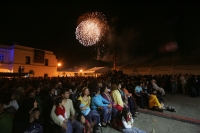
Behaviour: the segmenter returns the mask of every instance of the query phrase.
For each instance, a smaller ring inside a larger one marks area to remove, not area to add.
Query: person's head
[[[13,98],[13,94],[10,92],[8,92],[4,94],[2,100],[3,104],[4,104],[8,105],[10,102],[10,100],[11,102]]]
[[[85,123],[85,118],[83,114],[79,114],[77,117],[77,120],[83,124]]]
[[[70,95],[69,89],[62,89],[61,91],[61,95],[63,99],[69,99],[69,95]]]
[[[49,90],[49,94],[54,95],[55,94],[55,90],[56,89],[52,88]]]
[[[143,82],[139,82],[139,86],[143,86]]]
[[[58,84],[55,84],[55,88],[57,89],[58,88]]]
[[[109,87],[105,86],[103,87],[102,87],[101,91],[103,92],[107,92],[105,93],[109,92],[108,88]]]
[[[26,96],[29,97],[35,97],[35,89],[31,88],[32,89],[28,89],[26,92]]]
[[[35,93],[40,93],[41,89],[39,86],[36,90],[35,88]]]
[[[30,113],[31,117],[32,117],[37,120],[38,120],[41,112],[39,108],[34,108]]]
[[[151,83],[155,83],[155,80],[153,79],[152,78]]]
[[[112,87],[112,91],[119,89],[118,88],[118,87],[115,83],[113,85],[112,83],[111,89]]]
[[[108,86],[111,87],[111,82],[108,82]]]
[[[58,82],[58,87],[61,88],[62,88],[62,83],[60,82]]]
[[[89,94],[89,89],[86,87],[85,86],[82,90],[82,96],[88,96]]]
[[[131,114],[129,110],[130,109],[125,109],[127,108],[123,109],[122,114],[122,118],[123,116],[126,121],[130,120]]]
[[[93,92],[95,92],[93,93],[97,95],[100,94],[100,89],[101,88],[98,87],[94,88]]]
[[[152,93],[152,94],[156,95],[157,94],[157,90],[153,90]]]
[[[57,106],[62,106],[63,104],[63,98],[61,97],[57,97],[55,100],[56,107]]]
[[[3,104],[0,100],[0,114],[3,113],[4,107],[3,108]]]
[[[121,84],[119,82],[118,87],[118,89],[121,89]]]

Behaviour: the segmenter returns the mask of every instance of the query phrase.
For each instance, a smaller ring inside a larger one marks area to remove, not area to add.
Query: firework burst
[[[80,16],[78,20],[78,26],[77,26],[75,34],[76,34],[76,39],[80,41],[79,42],[85,46],[91,46],[99,43],[103,41],[105,38],[108,32],[109,28],[107,23],[106,18],[102,13],[96,12],[92,12],[94,13],[87,13]]]

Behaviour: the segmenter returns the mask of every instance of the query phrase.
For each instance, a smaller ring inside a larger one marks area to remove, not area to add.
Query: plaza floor
[[[174,95],[168,94],[164,97],[165,103],[164,101],[165,106],[170,106],[174,107],[177,111],[178,112],[173,112],[165,111],[162,113],[153,111],[153,112],[147,109],[139,109],[140,114],[138,114],[136,118],[134,120],[134,125],[139,128],[147,132],[150,132],[154,128],[156,133],[200,133],[200,96],[193,98],[192,98],[187,95],[178,94]],[[118,133],[120,132],[112,128],[106,127],[108,128],[102,128],[102,132],[105,133]]]

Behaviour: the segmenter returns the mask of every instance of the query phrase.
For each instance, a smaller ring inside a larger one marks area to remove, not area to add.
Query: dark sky
[[[129,61],[136,57],[148,56],[153,53],[157,56],[164,56],[167,54],[162,54],[158,52],[159,47],[170,42],[176,42],[178,45],[178,52],[181,54],[189,54],[199,47],[200,39],[200,13],[199,4],[191,1],[189,2],[148,2],[144,1],[140,2],[127,2],[118,0],[114,1],[88,2],[84,0],[84,2],[78,2],[74,0],[71,2],[16,2],[0,2],[0,44],[12,45],[15,41],[20,45],[29,46],[31,47],[53,51],[56,55],[58,60],[63,62],[63,68],[68,68],[76,66],[84,67],[91,63],[91,64],[100,65],[103,61],[95,61],[94,52],[93,47],[86,47],[79,43],[75,36],[75,32],[78,17],[83,14],[89,12],[102,12],[106,17],[111,30],[107,42],[108,47],[107,51],[112,53],[114,48],[121,58],[121,62]],[[110,58],[110,56],[104,56],[105,60]]]

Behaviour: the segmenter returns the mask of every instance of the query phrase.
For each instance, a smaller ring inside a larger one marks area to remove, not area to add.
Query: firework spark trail
[[[80,41],[79,42],[85,46],[91,46],[96,44],[100,42],[105,38],[106,34],[108,31],[109,27],[108,27],[106,19],[104,15],[98,12],[92,12],[94,13],[89,13],[83,14],[83,15],[79,17],[78,22],[78,26],[77,26],[75,34],[76,34],[76,39]]]

